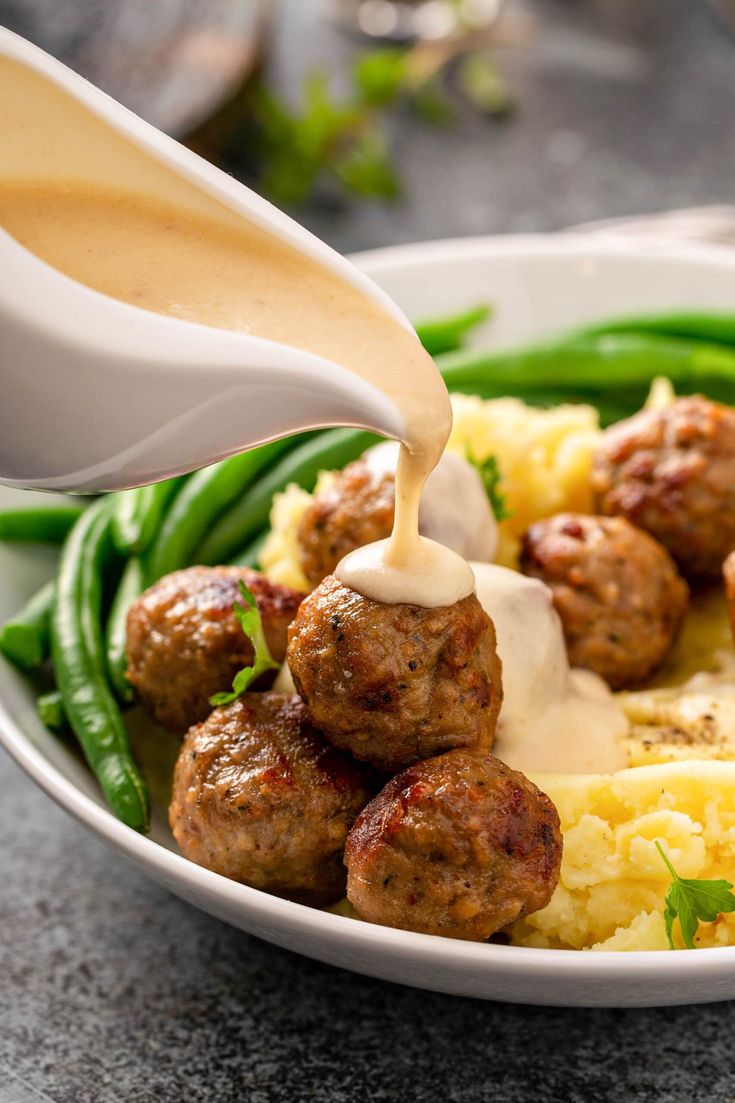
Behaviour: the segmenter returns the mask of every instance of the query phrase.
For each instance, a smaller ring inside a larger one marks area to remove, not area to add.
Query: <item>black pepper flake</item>
[[[412,672],[416,670],[418,666],[418,662],[417,661],[412,659],[408,663],[408,667]]]

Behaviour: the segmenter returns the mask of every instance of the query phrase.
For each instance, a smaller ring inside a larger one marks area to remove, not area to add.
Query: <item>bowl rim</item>
[[[666,259],[735,269],[735,250],[732,246],[708,242],[694,242],[642,237],[638,239],[609,230],[589,231],[566,230],[561,232],[472,235],[405,243],[354,252],[348,256],[350,260],[369,274],[378,269],[383,273],[402,267],[411,259],[434,261],[442,259],[467,260],[477,257],[567,257],[609,260],[615,258],[647,263]]]
[[[409,957],[422,967],[438,964],[464,972],[488,969],[496,975],[509,977],[526,967],[542,969],[545,981],[600,985],[600,981],[660,981],[664,972],[672,982],[694,979],[703,982],[722,978],[723,970],[735,969],[735,946],[666,951],[598,952],[521,947],[465,941],[375,925],[289,901],[228,879],[194,863],[123,824],[68,780],[20,729],[0,697],[0,743],[24,771],[63,809],[101,836],[139,866],[153,870],[165,884],[205,896],[229,909],[240,907],[264,927],[330,939],[331,943],[368,955],[378,950],[391,957]],[[456,238],[394,246],[353,254],[350,258],[369,274],[379,269],[382,275],[413,260],[514,256],[622,258],[635,262],[666,258],[735,270],[735,252],[719,245],[638,243],[609,234],[534,234]]]

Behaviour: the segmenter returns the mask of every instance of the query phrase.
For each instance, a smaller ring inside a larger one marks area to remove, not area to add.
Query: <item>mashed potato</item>
[[[462,395],[452,395],[454,426],[447,448],[463,456],[469,454],[481,462],[491,454],[497,458],[500,474],[500,489],[510,516],[500,524],[500,545],[496,561],[507,566],[517,566],[520,536],[533,521],[563,510],[589,512],[592,506],[589,478],[592,456],[600,433],[597,410],[587,405],[566,405],[547,410],[536,409],[515,398],[488,400]],[[275,581],[306,590],[310,589],[300,566],[297,535],[299,524],[313,496],[294,484],[275,496],[270,519],[271,531],[261,552],[260,561],[263,570]],[[331,475],[325,472],[317,485],[318,489]]]
[[[520,537],[534,521],[561,511],[592,512],[592,500],[589,481],[592,458],[600,433],[597,410],[587,405],[563,405],[547,410],[534,408],[515,398],[488,400],[462,395],[452,395],[454,422],[448,447],[462,455],[470,454],[480,461],[493,454],[497,459],[501,478],[499,487],[510,515],[500,526],[500,548],[496,561],[504,566],[517,567]]]
[[[565,840],[560,883],[549,905],[513,927],[513,942],[526,946],[605,950],[639,950],[668,948],[663,921],[664,900],[671,879],[654,845],[659,840],[680,875],[689,878],[732,878],[735,867],[735,762],[700,762],[673,763],[625,770],[612,775],[538,775],[533,779],[552,798],[559,811]],[[735,944],[735,915],[724,915],[712,924],[701,924],[695,941],[699,947]]]

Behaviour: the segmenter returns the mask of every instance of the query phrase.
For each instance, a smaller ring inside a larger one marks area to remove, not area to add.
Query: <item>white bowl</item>
[[[573,1006],[643,1006],[715,1001],[735,997],[735,948],[624,954],[539,950],[456,941],[374,926],[278,899],[193,865],[177,854],[160,814],[151,838],[142,837],[117,821],[105,808],[90,774],[73,754],[43,728],[36,716],[32,693],[17,672],[0,658],[0,741],[33,779],[61,805],[180,897],[243,930],[311,957],[366,974],[437,991],[513,1002]],[[735,261],[727,251],[701,247],[635,247],[626,242],[573,236],[472,239],[394,248],[361,255],[357,263],[390,293],[411,318],[418,319],[489,300],[497,306],[494,318],[475,338],[480,345],[495,346],[523,341],[608,315],[689,307],[732,311],[735,304]],[[41,550],[35,554],[0,546],[0,620],[14,611],[51,572],[53,559]],[[0,489],[0,507],[39,501],[39,495]]]

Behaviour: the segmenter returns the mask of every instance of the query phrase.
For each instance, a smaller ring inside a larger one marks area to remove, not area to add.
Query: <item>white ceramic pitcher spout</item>
[[[298,349],[244,334],[183,321],[131,306],[83,286],[47,265],[0,228],[0,482],[16,486],[64,490],[108,490],[137,485],[191,470],[296,430],[342,425],[369,428],[389,437],[402,438],[404,427],[399,411],[382,391],[339,365]],[[0,27],[0,55],[37,72],[67,100],[70,96],[126,142],[137,186],[148,171],[154,192],[178,181],[225,206],[365,293],[409,329],[406,318],[383,292],[342,257],[253,192],[146,123],[36,47]],[[32,145],[0,160],[0,183],[25,175],[37,179],[42,171],[80,175],[96,184],[119,183],[127,168],[125,160],[79,154],[79,164],[56,165]],[[0,113],[24,111],[24,105],[4,83],[0,66]],[[67,156],[75,157],[72,134]]]

